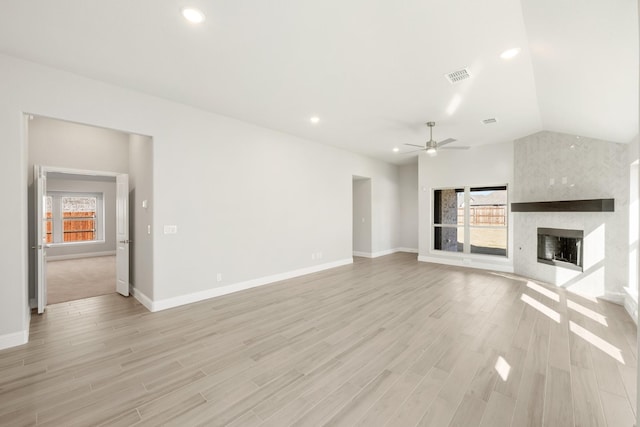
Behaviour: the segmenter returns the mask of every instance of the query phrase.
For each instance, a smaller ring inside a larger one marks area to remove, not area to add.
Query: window
[[[45,243],[53,243],[53,223],[52,225],[53,217],[53,201],[51,196],[45,196],[45,205],[44,220],[44,224],[43,228],[45,235]]]
[[[434,190],[434,234],[435,240],[434,249],[452,252],[463,252],[464,238],[464,215],[460,216],[460,207],[464,205],[464,197],[465,193],[463,188],[455,189]]]
[[[494,187],[471,187],[448,189],[434,189],[434,205],[433,219],[434,249],[451,252],[506,256],[507,252],[508,229],[507,218],[507,186],[496,186]]]
[[[103,195],[99,193],[89,193],[49,192],[46,198],[47,215],[45,229],[47,233],[47,243],[58,244],[65,244],[101,241],[103,237]]]

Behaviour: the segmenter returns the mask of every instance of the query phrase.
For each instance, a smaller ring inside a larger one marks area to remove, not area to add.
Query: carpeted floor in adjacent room
[[[115,256],[102,256],[98,257],[53,261],[47,261],[47,283],[48,293],[47,304],[53,304],[112,293],[116,292],[116,267]]]

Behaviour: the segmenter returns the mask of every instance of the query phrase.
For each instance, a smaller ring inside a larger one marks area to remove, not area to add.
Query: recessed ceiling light
[[[518,55],[520,53],[521,49],[519,48],[512,48],[507,50],[506,50],[499,56],[503,59],[511,59]]]
[[[310,122],[313,124],[318,124],[320,120],[321,119],[317,116],[314,116],[310,118]]]
[[[398,147],[394,147],[393,150],[393,152],[397,153],[398,151],[399,153],[399,148]]]
[[[193,23],[201,23],[205,20],[205,16],[203,12],[198,9],[194,8],[182,8],[181,12],[184,18]]]

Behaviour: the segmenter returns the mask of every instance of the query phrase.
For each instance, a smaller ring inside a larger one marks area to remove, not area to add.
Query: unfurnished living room
[[[0,250],[0,425],[12,426],[462,426],[635,426],[638,406],[639,128],[639,13],[637,0],[571,2],[544,0],[451,0],[278,2],[190,0],[84,1],[3,1],[0,24],[0,175],[4,202],[0,220],[4,245]]]

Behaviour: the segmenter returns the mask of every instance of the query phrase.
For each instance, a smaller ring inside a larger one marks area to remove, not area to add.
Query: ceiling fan
[[[432,132],[436,122],[427,122],[426,124],[430,130],[430,139],[426,142],[424,146],[420,145],[412,144],[403,144],[408,146],[419,147],[421,150],[413,150],[408,153],[419,151],[426,151],[426,153],[432,156],[436,155],[438,149],[451,149],[466,150],[470,148],[469,146],[442,147],[451,143],[456,142],[456,139],[450,138],[437,142],[433,139]]]

